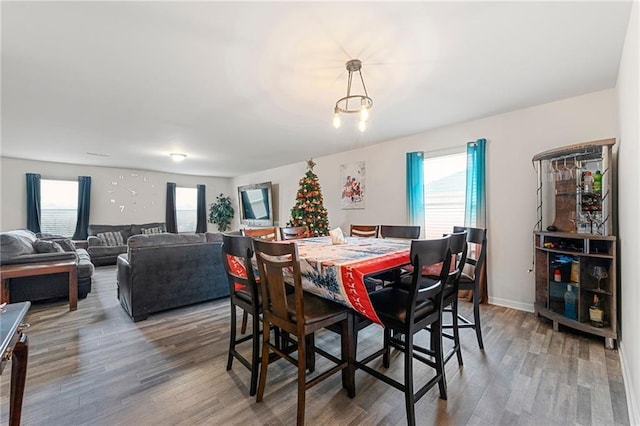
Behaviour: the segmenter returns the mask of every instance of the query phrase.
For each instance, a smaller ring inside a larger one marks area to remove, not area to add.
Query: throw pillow
[[[162,227],[158,227],[145,228],[141,228],[142,235],[143,234],[159,234],[163,233],[163,231]]]
[[[48,240],[37,239],[33,244],[33,248],[34,247],[37,253],[51,253],[64,252],[63,248],[57,242]]]
[[[99,233],[96,235],[101,241],[104,245],[109,246],[115,246],[124,245],[123,235],[119,232],[105,232],[103,233]]]
[[[75,252],[76,250],[75,244],[69,239],[67,238],[64,238],[60,239],[55,239],[54,241],[60,245],[65,252]]]

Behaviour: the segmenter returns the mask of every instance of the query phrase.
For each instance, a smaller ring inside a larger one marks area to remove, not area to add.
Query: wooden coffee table
[[[71,260],[53,261],[11,265],[4,265],[0,266],[0,291],[1,289],[0,303],[9,303],[10,296],[8,279],[21,277],[43,275],[65,272],[69,274],[69,310],[73,311],[77,309],[78,292],[77,275],[77,268],[76,259]]]

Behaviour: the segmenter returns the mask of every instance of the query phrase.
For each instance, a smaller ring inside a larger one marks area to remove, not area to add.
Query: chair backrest
[[[379,226],[377,225],[355,225],[351,224],[350,227],[350,236],[375,238],[378,236],[378,232]]]
[[[453,231],[454,233],[463,232],[467,233],[467,244],[473,244],[473,246],[469,246],[467,250],[466,265],[462,271],[475,281],[477,277],[476,271],[480,272],[484,264],[486,257],[486,245],[487,241],[486,234],[486,229],[469,227],[454,226]]]
[[[414,239],[418,239],[420,236],[421,226],[408,226],[386,225],[380,225],[380,236],[383,238],[391,238]]]
[[[442,310],[442,301],[444,285],[447,281],[449,273],[451,261],[451,250],[449,249],[450,237],[448,236],[440,239],[422,240],[415,240],[411,241],[410,257],[413,268],[412,279],[409,293],[410,297],[409,302],[409,309],[407,311],[406,320],[410,322],[414,320],[415,308],[417,303],[428,299],[432,300],[438,311]],[[422,286],[423,276],[421,272],[424,266],[443,264],[436,283],[429,286]]]
[[[297,246],[294,242],[283,243],[254,240],[254,244],[261,285],[263,306],[263,312],[270,317],[270,321],[277,326],[284,327],[292,322],[291,312],[295,312],[296,322],[299,329],[304,328],[304,307],[302,283]],[[293,281],[295,306],[290,308],[286,290],[285,274],[290,275]]]
[[[277,235],[278,235],[276,227],[268,227],[266,228],[242,229],[243,235],[268,241],[273,241],[277,240]]]
[[[302,226],[298,227],[280,227],[280,240],[294,240],[303,238],[307,238],[309,235],[309,230],[307,226]]]
[[[467,243],[467,235],[466,231],[463,231],[445,235],[445,236],[449,236],[449,247],[452,257],[452,263],[455,258],[455,264],[450,266],[450,270],[446,284],[454,286],[453,291],[457,294],[459,279],[465,266],[466,262],[468,244]]]
[[[254,255],[253,240],[251,237],[235,235],[230,235],[224,234],[222,237],[223,240],[222,249],[223,264],[228,278],[229,284],[230,294],[235,295],[237,291],[243,291],[249,294],[254,302],[258,300],[258,288],[252,263],[252,259]]]

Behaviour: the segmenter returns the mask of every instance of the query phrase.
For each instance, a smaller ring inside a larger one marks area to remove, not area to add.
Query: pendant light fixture
[[[346,63],[346,68],[348,72],[348,79],[346,96],[338,100],[335,105],[334,109],[333,126],[338,129],[341,125],[341,113],[355,113],[359,114],[359,120],[358,129],[363,133],[367,127],[367,121],[369,117],[369,110],[373,105],[373,101],[368,95],[361,71],[362,65],[361,61],[357,59],[353,59]],[[359,75],[362,87],[363,94],[352,94],[352,82],[354,72]]]

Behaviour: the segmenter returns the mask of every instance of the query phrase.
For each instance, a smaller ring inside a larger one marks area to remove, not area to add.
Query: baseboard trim
[[[619,353],[622,373],[625,387],[625,391],[628,410],[629,418],[629,425],[640,425],[640,413],[639,408],[636,404],[637,400],[636,395],[628,368],[627,358],[624,349],[624,345],[621,341],[619,345]]]
[[[530,303],[526,303],[515,301],[508,299],[499,298],[493,297],[488,297],[489,304],[491,304],[510,308],[533,313],[534,311],[534,305]]]

